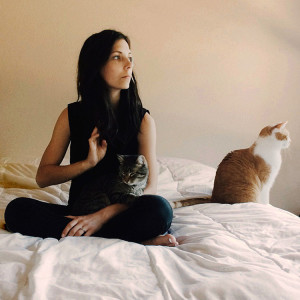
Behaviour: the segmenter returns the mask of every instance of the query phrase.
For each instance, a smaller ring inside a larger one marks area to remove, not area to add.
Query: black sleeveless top
[[[138,148],[137,133],[133,133],[122,140],[121,134],[117,134],[116,139],[122,141],[113,145],[108,144],[106,155],[96,166],[72,180],[70,189],[68,205],[72,205],[77,195],[79,195],[83,186],[93,177],[99,174],[108,174],[115,171],[118,165],[116,154],[134,155],[138,153]],[[75,102],[68,105],[68,113],[70,132],[70,164],[87,159],[89,149],[89,145],[88,141],[95,126],[91,119],[89,111],[82,102]],[[142,108],[140,112],[140,119],[141,121],[148,110]]]

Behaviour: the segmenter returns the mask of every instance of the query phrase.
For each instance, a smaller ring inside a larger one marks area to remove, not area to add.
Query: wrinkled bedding
[[[156,246],[145,246],[120,240],[89,237],[69,237],[58,240],[50,238],[43,239],[10,233],[0,228],[0,299],[166,299],[300,299],[300,222],[299,217],[270,205],[252,203],[229,205],[209,203],[175,209],[172,232],[182,244],[175,248]],[[158,158],[159,174],[158,194],[162,195],[170,201],[196,196],[210,195],[216,170],[197,162],[175,158]],[[69,183],[63,184],[42,189],[38,188],[34,179],[38,161],[15,162],[5,158],[0,161],[0,219],[3,226],[3,213],[8,202],[19,196],[26,196],[54,203],[67,204]]]

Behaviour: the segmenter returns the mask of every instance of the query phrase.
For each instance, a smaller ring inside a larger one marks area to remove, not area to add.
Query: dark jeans
[[[167,200],[162,197],[155,195],[143,195],[129,208],[111,219],[97,232],[92,235],[95,236],[109,238],[117,238],[134,242],[141,242],[155,237],[166,232],[170,228],[173,216],[173,212],[171,207]],[[17,198],[9,203],[5,212],[5,218],[7,229],[13,232],[18,232],[25,235],[40,237],[45,238],[50,237],[60,239],[62,231],[72,219],[64,217],[69,214],[67,206],[51,204],[28,198]]]

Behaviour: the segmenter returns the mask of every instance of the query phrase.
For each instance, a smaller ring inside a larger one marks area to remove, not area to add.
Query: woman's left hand
[[[93,213],[88,215],[80,216],[70,216],[72,215],[67,216],[65,216],[73,220],[68,223],[68,224],[63,231],[61,236],[62,238],[66,236],[90,236],[94,233],[100,230],[103,225],[104,225],[104,221],[101,217],[99,213]]]

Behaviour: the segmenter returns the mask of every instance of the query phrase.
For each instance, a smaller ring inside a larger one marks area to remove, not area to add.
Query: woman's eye
[[[132,62],[133,62],[133,57],[129,57],[129,61]]]
[[[121,59],[119,58],[121,57],[117,55],[112,57],[115,61],[116,60]]]

